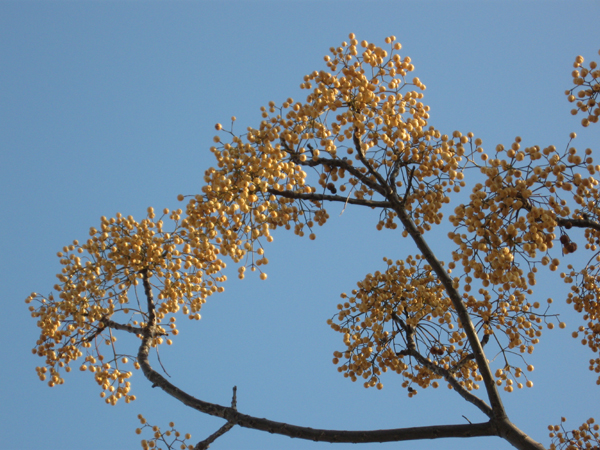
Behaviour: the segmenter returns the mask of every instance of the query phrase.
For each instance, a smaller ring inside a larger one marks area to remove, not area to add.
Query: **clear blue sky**
[[[581,129],[563,93],[570,86],[572,62],[578,54],[598,61],[600,4],[596,1],[560,2],[247,1],[199,2],[65,2],[5,1],[0,3],[0,195],[2,312],[0,322],[3,369],[0,375],[0,447],[7,449],[139,449],[136,415],[141,412],[152,422],[163,426],[172,420],[197,441],[214,432],[224,421],[201,416],[149,386],[139,372],[132,383],[138,401],[110,408],[99,397],[100,390],[89,373],[73,372],[64,385],[51,389],[37,379],[34,368],[43,361],[30,353],[39,334],[23,300],[31,291],[50,292],[60,267],[55,253],[74,239],[83,239],[100,216],[121,213],[141,218],[147,207],[180,207],[175,196],[200,192],[204,170],[213,164],[210,152],[215,123],[237,116],[238,131],[260,123],[259,106],[303,96],[298,86],[306,73],[325,68],[322,57],[354,32],[358,37],[380,44],[392,33],[404,45],[400,55],[411,57],[421,80],[427,85],[424,102],[431,106],[431,123],[444,132],[473,131],[489,150],[520,135],[525,145],[566,145],[569,131],[578,131],[577,147],[599,146],[600,128]],[[349,209],[340,217],[336,211],[314,242],[278,232],[269,248],[268,280],[230,278],[224,294],[209,299],[200,322],[188,323],[180,317],[181,333],[173,345],[160,353],[174,383],[201,399],[227,404],[234,384],[238,386],[238,409],[247,414],[318,428],[369,429],[465,422],[483,420],[474,408],[446,389],[427,390],[410,400],[393,374],[384,378],[384,391],[367,390],[340,377],[331,361],[333,351],[342,348],[341,338],[324,322],[335,313],[340,292],[349,292],[365,274],[382,268],[382,257],[403,258],[415,249],[397,233],[375,231],[376,219],[361,209]],[[547,332],[533,358],[535,387],[503,396],[511,418],[527,433],[547,444],[547,425],[567,416],[574,427],[596,412],[600,395],[586,362],[592,355],[564,331]],[[321,449],[334,447],[235,428],[210,447],[216,449]],[[335,445],[335,449],[510,449],[498,438],[374,445]],[[536,299],[559,298],[564,290],[557,279],[546,278],[536,291]],[[446,259],[450,251],[439,241],[440,259]],[[566,310],[570,330],[579,322]]]

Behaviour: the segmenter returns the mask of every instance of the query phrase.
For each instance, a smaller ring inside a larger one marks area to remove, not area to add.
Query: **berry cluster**
[[[600,69],[595,61],[590,62],[588,67],[583,67],[584,58],[581,56],[577,56],[573,65],[575,69],[572,73],[574,87],[564,92],[568,97],[568,102],[575,103],[576,107],[570,111],[572,115],[576,115],[580,112],[587,113],[587,117],[584,117],[581,122],[582,126],[587,127],[591,123],[597,123],[600,113],[600,106],[597,101],[600,90]]]

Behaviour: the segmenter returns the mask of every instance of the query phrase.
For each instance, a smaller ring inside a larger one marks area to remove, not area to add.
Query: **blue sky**
[[[1,432],[5,449],[138,449],[137,414],[142,412],[151,422],[164,426],[172,420],[196,442],[214,432],[224,422],[198,414],[150,387],[138,372],[132,382],[138,400],[130,405],[106,406],[90,373],[72,372],[63,386],[50,389],[37,379],[34,368],[43,361],[30,353],[39,334],[23,300],[31,291],[50,292],[60,267],[55,253],[74,239],[83,239],[102,215],[125,214],[143,218],[147,206],[177,208],[176,195],[200,192],[204,170],[213,165],[210,149],[215,125],[237,115],[237,130],[259,125],[261,105],[305,96],[298,87],[306,73],[325,68],[323,55],[353,34],[382,46],[385,37],[394,34],[403,45],[401,56],[410,56],[422,81],[427,85],[424,102],[431,106],[431,124],[446,133],[471,131],[483,139],[486,150],[521,136],[525,145],[567,145],[569,132],[577,131],[576,148],[597,146],[600,128],[581,129],[563,93],[570,86],[572,63],[576,55],[598,60],[600,3],[591,1],[561,2],[246,1],[242,2],[59,2],[0,2],[0,170],[1,276],[4,310],[0,320],[4,369],[0,376]],[[403,258],[415,250],[398,232],[375,231],[376,217],[360,209],[348,208],[341,217],[336,209],[315,242],[278,232],[269,248],[268,280],[230,278],[225,293],[209,299],[199,323],[178,319],[181,331],[173,346],[160,351],[172,382],[201,399],[229,404],[232,386],[238,385],[238,408],[243,413],[318,428],[371,429],[452,423],[483,420],[474,408],[446,389],[426,390],[410,400],[393,375],[384,377],[384,391],[367,390],[340,377],[331,361],[333,351],[342,348],[341,336],[329,329],[325,321],[335,313],[340,292],[349,292],[365,274],[383,268],[382,257]],[[567,416],[574,427],[595,413],[600,398],[593,374],[587,372],[588,351],[568,336],[578,318],[556,301],[570,327],[565,331],[546,332],[533,357],[535,387],[503,396],[511,419],[534,438],[548,444],[546,426]],[[210,447],[216,449],[319,449],[331,446],[235,428]],[[447,449],[511,448],[498,438],[361,445],[365,448]],[[560,298],[564,290],[557,276],[544,279],[535,292],[536,299]],[[443,232],[430,235],[443,260],[450,254]],[[335,445],[339,449],[359,448],[352,445]]]

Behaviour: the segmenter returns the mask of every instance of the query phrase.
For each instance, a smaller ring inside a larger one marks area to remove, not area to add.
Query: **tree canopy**
[[[64,374],[73,368],[92,373],[107,404],[135,401],[131,369],[140,370],[150,383],[195,410],[226,419],[226,424],[212,436],[193,444],[173,428],[164,432],[153,426],[153,437],[142,441],[142,447],[203,448],[237,425],[298,438],[331,442],[382,442],[453,437],[498,436],[520,449],[544,449],[508,419],[500,393],[533,386],[529,359],[545,330],[565,326],[557,316],[564,301],[581,314],[582,324],[574,334],[593,354],[582,366],[600,374],[600,288],[600,192],[591,148],[580,151],[573,146],[574,132],[561,147],[522,147],[520,136],[507,148],[501,145],[488,152],[472,132],[442,132],[430,125],[430,109],[423,101],[425,84],[410,73],[415,69],[410,58],[400,56],[401,45],[390,35],[382,48],[350,35],[348,41],[330,50],[323,69],[306,75],[300,87],[309,92],[304,102],[288,98],[280,106],[272,102],[262,109],[262,123],[239,134],[233,117],[229,126],[217,125],[212,149],[217,166],[206,170],[201,194],[179,197],[185,208],[158,212],[151,208],[140,222],[130,216],[102,217],[99,227],[91,228],[87,242],[74,241],[58,253],[62,269],[52,295],[33,293],[26,300],[41,332],[33,352],[45,360],[37,375],[51,386],[64,384]],[[245,415],[237,410],[235,389],[230,407],[206,402],[180,389],[152,366],[150,358],[161,345],[174,345],[179,315],[197,321],[207,299],[225,289],[227,261],[236,266],[240,280],[250,270],[266,280],[267,253],[275,230],[282,228],[314,241],[317,227],[328,221],[327,204],[380,211],[374,229],[391,229],[415,244],[419,252],[401,259],[390,254],[349,293],[345,292],[327,324],[341,335],[340,348],[333,350],[333,362],[341,376],[369,388],[384,389],[384,372],[394,372],[402,378],[409,397],[444,384],[488,417],[488,422],[364,431],[320,430]],[[573,87],[565,93],[585,127],[598,122],[599,69],[579,56],[574,61]],[[599,428],[591,418],[578,429],[569,432],[558,425],[550,425],[551,449],[599,448]],[[541,273],[560,271],[560,280],[572,289],[566,300],[529,301]],[[449,261],[442,261],[434,248],[442,229],[455,247]],[[560,267],[562,254],[581,253],[578,263]],[[139,340],[136,352],[116,338],[132,334]],[[586,245],[575,244],[574,233],[582,233]]]

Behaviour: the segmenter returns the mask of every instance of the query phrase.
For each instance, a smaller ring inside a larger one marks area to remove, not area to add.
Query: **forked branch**
[[[234,427],[236,425],[233,423],[228,421],[227,423],[220,428],[214,433],[204,440],[198,443],[194,448],[194,450],[206,450],[211,443]],[[235,410],[237,410],[237,386],[233,386],[233,394],[231,407]]]
[[[494,418],[487,422],[477,423],[398,428],[393,429],[352,431],[319,429],[298,426],[243,414],[237,411],[235,396],[231,407],[224,406],[200,400],[175,386],[152,368],[149,361],[149,353],[155,333],[156,317],[153,313],[155,307],[151,287],[147,272],[143,279],[150,319],[143,329],[141,344],[138,353],[138,361],[145,376],[153,385],[184,404],[200,412],[225,419],[227,423],[214,436],[214,440],[236,425],[252,429],[308,440],[335,443],[351,443],[394,442],[429,439],[474,437],[481,436],[503,436],[517,448],[525,450],[539,450],[543,449],[506,419],[502,422]]]

